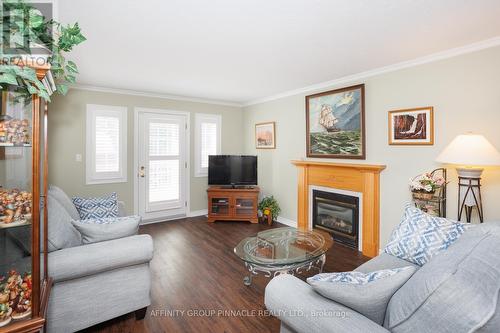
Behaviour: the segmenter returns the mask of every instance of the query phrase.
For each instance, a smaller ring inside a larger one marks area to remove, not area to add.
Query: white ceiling
[[[500,0],[258,0],[58,0],[58,17],[63,22],[79,22],[88,40],[76,48],[70,57],[78,63],[81,73],[78,79],[79,84],[119,89],[211,99],[244,104],[264,97],[417,58],[445,50],[500,36]]]

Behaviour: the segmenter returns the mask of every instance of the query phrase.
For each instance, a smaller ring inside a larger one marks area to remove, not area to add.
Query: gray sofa
[[[453,244],[446,250],[438,254],[422,267],[417,267],[411,263],[385,253],[374,258],[356,269],[364,273],[382,269],[415,266],[418,270],[391,298],[385,312],[385,319],[382,327],[354,310],[322,296],[313,290],[310,285],[291,275],[281,275],[270,281],[265,291],[265,303],[268,310],[281,320],[281,333],[302,332],[312,333],[319,332],[324,333],[405,332],[433,333],[448,332],[500,332],[500,308],[499,303],[500,281],[500,223],[485,223],[468,230]]]
[[[70,199],[59,188],[50,186],[48,200],[48,236],[49,240],[48,271],[54,282],[50,295],[47,316],[47,332],[52,333],[77,331],[130,312],[135,312],[138,319],[143,318],[150,303],[151,277],[149,264],[153,256],[153,243],[150,235],[138,235],[96,243],[82,245],[78,231],[71,225],[71,218],[78,219],[78,214]],[[125,211],[122,202],[120,205],[120,214],[124,217]]]

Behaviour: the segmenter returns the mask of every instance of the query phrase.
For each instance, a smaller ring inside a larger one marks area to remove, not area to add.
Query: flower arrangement
[[[434,193],[437,189],[441,187],[445,184],[445,180],[442,176],[435,174],[428,173],[424,173],[415,177],[410,180],[410,188],[412,192],[423,192]]]
[[[431,199],[436,190],[443,186],[446,182],[442,176],[435,174],[429,173],[425,173],[415,177],[411,179],[409,184],[410,188],[414,195],[415,199],[422,199],[427,200]]]
[[[276,220],[278,216],[281,211],[281,209],[276,199],[272,196],[265,196],[260,202],[258,206],[258,209],[265,215],[271,215],[273,220]]]

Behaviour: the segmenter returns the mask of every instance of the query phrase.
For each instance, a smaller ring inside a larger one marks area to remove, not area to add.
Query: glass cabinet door
[[[228,216],[230,213],[230,199],[227,197],[215,197],[211,198],[211,205],[210,210],[211,208],[211,214],[215,215],[224,216]]]
[[[0,327],[7,327],[13,323],[32,318],[32,298],[33,288],[32,278],[33,266],[32,255],[37,255],[39,247],[33,254],[32,227],[39,221],[33,221],[39,211],[33,212],[33,107],[31,99],[25,100],[18,94],[8,91],[1,94],[0,131]]]
[[[255,206],[255,202],[254,199],[250,198],[235,198],[235,215],[242,216],[250,216],[254,215],[255,209],[254,204]]]
[[[48,144],[47,119],[48,115],[47,104],[43,99],[39,99],[38,116],[39,120],[38,129],[39,127],[38,136],[39,138],[38,151],[34,151],[38,158],[39,163],[38,168],[38,180],[39,180],[37,192],[39,193],[38,198],[38,205],[40,208],[38,220],[39,230],[39,246],[40,252],[39,269],[38,267],[39,275],[38,279],[40,282],[40,293],[39,298],[41,302],[48,277],[47,258],[48,249],[47,238],[44,236],[47,229],[48,221],[48,213],[46,208],[47,204],[48,178]]]

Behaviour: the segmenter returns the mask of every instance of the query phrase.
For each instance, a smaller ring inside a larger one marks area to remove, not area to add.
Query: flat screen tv
[[[257,185],[257,156],[229,155],[211,155],[209,158],[208,181],[208,185],[235,186],[248,186]]]

